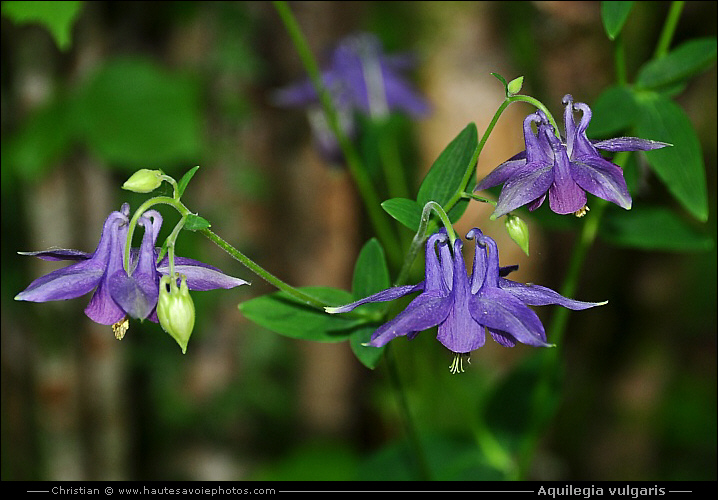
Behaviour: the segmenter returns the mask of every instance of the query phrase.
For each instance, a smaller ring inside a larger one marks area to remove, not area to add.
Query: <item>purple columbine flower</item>
[[[463,371],[462,358],[485,344],[486,329],[499,344],[510,347],[518,342],[534,346],[549,346],[543,326],[536,313],[527,306],[555,304],[576,310],[602,305],[607,302],[585,302],[569,299],[546,287],[516,283],[503,277],[518,266],[499,267],[498,251],[495,241],[474,227],[467,235],[469,239],[475,238],[475,250],[472,273],[468,275],[461,251],[463,242],[457,238],[451,251],[446,232],[434,233],[426,242],[425,280],[417,285],[390,288],[345,306],[326,309],[331,313],[347,312],[362,304],[392,300],[417,291],[422,292],[398,315],[375,331],[367,345],[381,347],[396,337],[405,335],[411,339],[420,331],[438,325],[437,339],[456,355],[450,368],[452,372]]]
[[[376,119],[383,118],[394,110],[414,116],[422,116],[428,113],[429,107],[425,100],[411,88],[401,73],[412,65],[412,58],[404,55],[389,56],[384,54],[381,43],[377,37],[368,33],[359,33],[343,39],[333,51],[329,66],[322,73],[322,83],[329,93],[337,113],[340,125],[349,138],[356,134],[354,112]],[[329,127],[318,96],[311,81],[307,80],[276,91],[274,97],[275,105],[307,108],[311,127],[321,152],[329,159],[339,161],[342,157],[337,140]]]
[[[602,141],[590,141],[585,134],[592,116],[590,107],[583,103],[574,103],[571,95],[567,94],[562,101],[565,106],[564,121],[566,139],[557,138],[553,127],[541,110],[528,116],[523,122],[526,150],[500,165],[479,182],[474,190],[482,190],[504,183],[492,218],[498,218],[526,204],[531,211],[540,206],[548,195],[551,210],[559,214],[573,213],[580,217],[588,211],[586,192],[614,203],[625,209],[631,209],[632,200],[620,167],[602,157],[597,149],[614,152],[623,151],[642,151],[662,148],[670,144],[631,137],[614,138]],[[581,111],[582,115],[579,125],[574,124],[573,111]],[[532,132],[531,123],[537,123],[537,133]]]
[[[85,312],[88,317],[98,323],[113,326],[116,336],[122,337],[128,326],[127,316],[142,320],[146,318],[157,323],[156,308],[161,276],[170,274],[167,256],[157,265],[158,250],[155,244],[162,222],[161,214],[153,210],[146,211],[137,221],[145,230],[140,249],[130,249],[130,275],[124,270],[123,263],[129,220],[130,206],[125,202],[120,211],[113,211],[105,221],[97,248],[93,253],[86,253],[78,250],[64,249],[19,253],[47,260],[71,260],[77,262],[36,279],[14,299],[36,302],[73,299],[95,290]],[[202,262],[175,256],[175,272],[186,276],[189,289],[193,290],[230,289],[248,282],[224,274],[218,269]]]

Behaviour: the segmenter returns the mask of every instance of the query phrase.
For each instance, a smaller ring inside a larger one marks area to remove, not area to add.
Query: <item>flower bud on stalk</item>
[[[186,277],[182,275],[180,287],[177,286],[177,279],[164,274],[161,279],[157,309],[157,314],[161,327],[174,338],[182,349],[183,354],[186,353],[187,345],[193,329],[195,318],[195,311],[192,299],[189,294]]]
[[[123,184],[122,188],[137,193],[148,193],[154,190],[160,186],[162,182],[162,172],[158,170],[141,169],[136,172]]]

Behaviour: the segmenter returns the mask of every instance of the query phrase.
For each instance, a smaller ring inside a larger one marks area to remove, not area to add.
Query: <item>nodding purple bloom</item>
[[[559,214],[573,213],[580,217],[588,211],[586,192],[614,203],[625,209],[631,209],[632,200],[620,167],[602,157],[597,149],[614,152],[623,151],[642,151],[662,148],[670,144],[631,137],[614,138],[602,141],[590,141],[585,134],[592,116],[590,107],[583,103],[574,103],[572,96],[567,94],[563,99],[564,110],[565,139],[557,138],[553,127],[541,110],[528,116],[524,121],[524,133],[526,150],[498,166],[476,186],[475,190],[482,190],[504,183],[492,218],[498,218],[526,204],[531,211],[540,206],[548,196],[551,210]],[[583,115],[577,127],[574,122],[573,111],[580,111]],[[532,132],[531,123],[537,123],[537,133]]]
[[[384,55],[380,40],[370,33],[359,33],[343,39],[333,51],[329,66],[322,73],[322,83],[327,90],[335,107],[342,130],[351,138],[356,132],[354,112],[376,119],[382,118],[395,110],[414,116],[422,116],[428,113],[429,107],[425,100],[417,94],[405,80],[401,73],[412,65],[411,57],[402,55],[392,56]],[[276,91],[274,97],[275,105],[307,108],[311,127],[321,152],[329,159],[338,161],[343,158],[337,140],[329,127],[318,96],[311,81],[307,80]]]
[[[456,355],[451,367],[452,372],[463,371],[462,358],[485,344],[486,329],[496,341],[503,346],[512,347],[518,342],[534,346],[549,346],[543,325],[536,314],[528,306],[557,304],[570,309],[579,310],[601,305],[606,303],[582,302],[566,298],[546,287],[516,283],[503,277],[518,266],[500,267],[496,242],[474,227],[467,235],[467,239],[475,239],[475,250],[472,273],[468,275],[461,251],[463,243],[457,237],[451,250],[446,232],[435,233],[426,242],[425,280],[417,285],[391,288],[344,306],[326,309],[331,313],[347,312],[362,304],[392,300],[416,291],[422,291],[401,313],[375,331],[367,345],[380,347],[399,336],[415,337],[419,331],[438,325],[437,339]]]
[[[159,292],[159,281],[162,275],[169,275],[167,256],[157,265],[158,249],[154,246],[162,223],[162,216],[156,210],[148,210],[137,221],[145,230],[140,249],[132,248],[130,255],[130,275],[126,272],[123,266],[130,212],[129,205],[124,203],[120,211],[113,211],[105,221],[97,248],[93,253],[64,249],[19,253],[47,260],[71,260],[77,262],[36,279],[14,299],[36,302],[73,299],[95,290],[85,312],[90,319],[101,324],[112,325],[119,339],[127,329],[127,316],[157,322],[155,309]],[[243,280],[226,275],[215,267],[190,259],[175,256],[175,272],[186,275],[189,289],[196,290],[227,289],[248,283]]]

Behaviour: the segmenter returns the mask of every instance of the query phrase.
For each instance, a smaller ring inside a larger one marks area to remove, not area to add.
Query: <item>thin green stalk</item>
[[[672,2],[662,31],[657,44],[654,54],[654,58],[658,59],[663,57],[667,54],[673,39],[674,34],[685,3],[684,1],[676,1]]]
[[[361,197],[373,226],[379,238],[383,243],[389,257],[393,261],[398,263],[401,259],[401,246],[397,235],[388,219],[381,208],[379,197],[364,166],[354,146],[340,127],[336,111],[329,95],[323,85],[319,67],[295,18],[286,2],[282,1],[274,1],[274,5],[316,90],[330,127],[338,141],[344,155],[347,165]]]
[[[298,300],[308,305],[322,310],[330,305],[289,285],[260,266],[208,228],[204,228],[199,231],[235,259],[254,273],[272,285]]]

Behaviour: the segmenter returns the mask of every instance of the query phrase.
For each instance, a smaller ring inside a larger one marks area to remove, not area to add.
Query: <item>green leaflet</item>
[[[455,194],[464,190],[466,186],[461,185],[467,169],[474,167],[469,164],[478,144],[478,133],[475,123],[469,123],[451,142],[442,152],[436,160],[422,182],[417,195],[417,202],[421,208],[429,201],[435,201],[443,207]]]
[[[656,89],[681,82],[700,73],[712,65],[716,61],[717,46],[715,38],[702,38],[687,41],[676,48],[664,57],[647,62],[639,71],[636,82],[637,88],[648,89]]]
[[[630,1],[601,1],[601,17],[604,28],[609,39],[613,40],[619,35],[632,8],[634,2]]]
[[[304,304],[282,291],[258,297],[242,303],[238,307],[246,317],[257,324],[277,333],[296,339],[324,342],[337,342],[346,340],[353,332],[353,328],[365,322],[356,318],[340,314],[329,314],[322,310]],[[300,290],[330,305],[343,305],[353,301],[352,295],[345,291],[327,287],[305,287]]]
[[[611,210],[607,211],[599,231],[600,236],[607,241],[617,245],[648,250],[671,251],[703,251],[710,250],[714,244],[710,236],[701,232],[694,228],[673,211],[665,207],[654,207],[638,206],[629,211],[619,210]]]
[[[355,264],[352,287],[353,293],[353,300],[358,300],[388,288],[391,286],[389,272],[383,248],[376,238],[372,238],[365,244],[360,253]],[[357,329],[350,337],[350,347],[361,363],[372,370],[381,358],[385,347],[380,348],[361,345],[370,340],[371,335],[377,328],[377,324],[369,324]],[[380,310],[387,305],[380,303],[361,305],[365,310]]]
[[[384,210],[395,219],[402,224],[413,231],[417,231],[420,223],[422,213],[422,209],[416,201],[404,198],[393,198],[383,202],[381,205]]]
[[[699,220],[706,221],[708,217],[708,206],[705,168],[699,140],[689,119],[681,108],[669,99],[657,93],[642,92],[636,94],[639,110],[636,127],[637,135],[642,138],[667,142],[674,145],[658,150],[644,152],[649,163],[657,175],[686,210]]]

